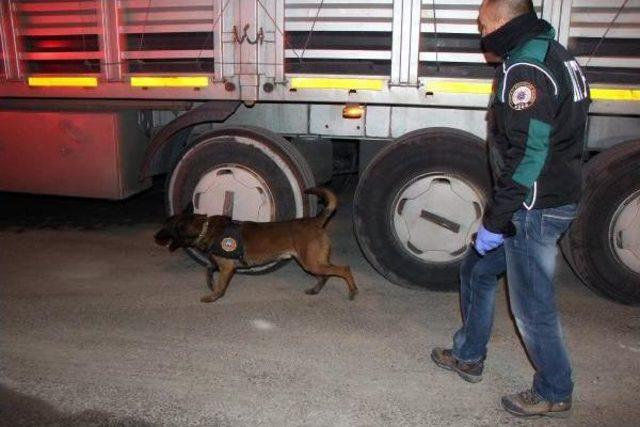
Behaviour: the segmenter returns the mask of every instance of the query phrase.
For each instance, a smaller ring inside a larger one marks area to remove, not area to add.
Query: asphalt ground
[[[152,236],[164,217],[161,185],[122,203],[0,193],[0,426],[184,426],[191,425],[214,426],[493,426],[497,425],[624,426],[640,425],[640,310],[601,299],[578,282],[561,258],[557,274],[558,302],[573,363],[576,386],[573,414],[566,420],[512,418],[499,407],[500,396],[529,388],[533,371],[519,341],[507,308],[504,286],[500,287],[493,335],[482,383],[470,384],[432,365],[429,355],[433,346],[450,345],[452,334],[460,323],[457,294],[411,290],[394,286],[375,272],[361,255],[350,226],[352,190],[343,192],[338,213],[328,226],[334,243],[333,262],[350,264],[361,292],[353,302],[347,300],[346,286],[338,279],[332,279],[317,297],[303,294],[316,281],[293,263],[264,276],[235,276],[225,297],[212,305],[198,302],[206,292],[203,269],[182,253],[170,253],[153,243]]]

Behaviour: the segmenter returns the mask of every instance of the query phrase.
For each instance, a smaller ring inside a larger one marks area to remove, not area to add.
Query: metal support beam
[[[100,0],[98,15],[101,28],[100,33],[99,40],[101,52],[103,53],[102,74],[105,80],[110,81],[121,81],[123,77],[123,71],[121,51],[122,41],[122,37],[119,30],[120,26],[118,6],[119,2],[108,0]]]
[[[263,29],[264,33],[264,42],[258,45],[259,72],[262,82],[282,82],[284,79],[284,57],[285,53],[284,38],[282,33],[284,30],[284,0],[258,0],[257,21],[256,26]]]
[[[421,0],[395,0],[393,7],[392,60],[391,84],[396,85],[418,85],[418,80],[417,76],[418,72],[419,51],[421,8]]]
[[[546,20],[559,32],[561,15],[562,6],[563,0],[544,0],[542,4],[542,18]],[[556,35],[559,36],[559,34]]]
[[[212,3],[213,15],[214,19],[213,23],[214,27],[213,26],[211,37],[213,37],[213,49],[214,71],[214,81],[219,82],[223,81],[223,43],[222,38],[223,18],[221,14],[224,6],[225,0],[214,0]]]
[[[7,80],[15,80],[21,78],[23,74],[21,64],[18,58],[20,51],[14,12],[14,1],[10,0],[8,1],[0,1],[0,41],[2,49],[2,57],[5,76]]]
[[[235,79],[236,72],[235,71],[236,63],[239,62],[239,49],[236,45],[234,37],[234,24],[238,14],[237,9],[239,6],[239,2],[230,0],[219,0],[218,4],[220,13],[216,14],[216,18],[221,14],[220,20],[215,27],[219,28],[219,42],[215,45],[221,53],[221,64],[217,67],[219,72],[216,73],[216,78],[223,80],[228,80],[237,84],[238,83]],[[214,37],[218,34],[217,30]]]
[[[236,73],[239,77],[240,85],[240,95],[242,100],[250,102],[257,100],[258,74],[258,64],[260,61],[258,54],[258,36],[261,26],[258,17],[258,11],[259,5],[254,1],[240,1],[238,5],[238,12],[235,24],[236,43],[235,47],[238,52],[236,56],[238,63],[236,67]],[[247,38],[238,40],[237,35],[241,32],[246,35]]]
[[[558,42],[566,47],[568,43],[571,23],[572,8],[573,4],[573,0],[563,0],[557,2],[561,4],[561,9],[559,12],[560,17],[558,27]]]

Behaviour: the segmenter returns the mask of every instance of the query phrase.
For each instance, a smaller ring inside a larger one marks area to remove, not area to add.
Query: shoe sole
[[[570,411],[554,412],[549,412],[541,414],[533,414],[521,413],[510,409],[504,408],[508,413],[515,416],[521,418],[530,419],[545,418],[543,417],[554,418],[565,419],[570,417]]]
[[[501,405],[504,410],[513,415],[520,418],[526,418],[530,419],[547,417],[552,418],[558,418],[562,419],[569,418],[570,414],[570,410],[561,411],[549,412],[534,414],[519,412],[516,410],[508,407],[501,401]]]
[[[464,380],[471,383],[477,383],[482,380],[482,376],[476,376],[468,374],[454,367],[445,364],[439,361],[435,358],[433,354],[431,354],[431,358],[436,365],[442,368],[450,371],[455,372]]]

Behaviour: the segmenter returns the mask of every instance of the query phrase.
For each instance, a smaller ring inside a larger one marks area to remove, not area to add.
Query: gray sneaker
[[[501,401],[503,408],[510,413],[516,416],[523,417],[538,417],[542,416],[559,417],[568,417],[572,404],[571,398],[560,402],[551,402],[545,400],[532,390],[527,390],[520,393],[504,396]]]
[[[459,361],[453,355],[451,349],[438,348],[434,348],[431,354],[432,359],[436,365],[442,368],[456,372],[460,377],[469,382],[475,383],[482,381],[483,362],[482,360],[478,362],[470,364]]]

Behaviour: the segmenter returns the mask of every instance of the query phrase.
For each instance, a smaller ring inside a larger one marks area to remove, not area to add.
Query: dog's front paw
[[[203,297],[199,300],[203,303],[211,303],[215,301],[219,298],[218,296],[208,295]]]

